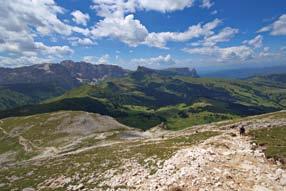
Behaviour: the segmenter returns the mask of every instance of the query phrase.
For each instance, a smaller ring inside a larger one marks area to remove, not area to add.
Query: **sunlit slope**
[[[286,107],[286,89],[283,75],[278,78],[272,77],[256,77],[244,80],[234,80],[212,79],[181,77],[167,77],[151,71],[138,70],[127,77],[104,81],[97,85],[93,86],[86,85],[72,90],[59,97],[51,99],[40,105],[26,107],[1,113],[2,117],[34,114],[62,110],[76,110],[94,112],[114,117],[119,121],[129,126],[147,129],[163,122],[171,129],[180,129],[190,125],[200,124],[257,114],[280,110]],[[277,79],[283,78],[277,84]]]

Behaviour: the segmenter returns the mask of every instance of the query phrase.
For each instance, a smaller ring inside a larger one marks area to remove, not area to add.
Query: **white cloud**
[[[30,26],[34,27],[36,31],[43,35],[47,35],[54,32],[59,34],[68,35],[72,32],[70,27],[57,18],[57,14],[61,14],[64,12],[62,8],[56,5],[56,3],[52,0],[31,1],[31,0],[26,1],[18,0],[11,1],[5,1],[1,2],[0,11],[1,12],[0,17],[0,26],[1,26],[8,31],[21,32],[26,31],[30,31]]]
[[[49,39],[53,39],[54,43],[56,42],[58,37],[64,36],[68,36],[74,33],[85,35],[89,35],[89,30],[67,24],[61,21],[58,16],[65,13],[64,9],[56,4],[54,0],[24,0],[26,1],[18,0],[14,0],[12,1],[5,1],[1,2],[0,11],[0,52],[3,52],[9,55],[13,55],[15,61],[7,58],[6,61],[11,61],[11,63],[20,64],[23,60],[29,64],[46,59],[50,60],[49,56],[61,57],[66,55],[70,55],[74,51],[68,46],[61,45],[53,46],[49,46],[38,40],[47,35]],[[82,39],[78,44],[85,44],[90,43],[87,39]],[[26,58],[30,55],[31,59]]]
[[[194,1],[192,0],[162,0],[158,1],[154,0],[138,0],[138,2],[139,6],[143,9],[149,10],[153,10],[163,12],[169,12],[177,10],[181,10],[185,8],[193,6]]]
[[[270,48],[268,47],[264,47],[260,53],[259,51],[259,57],[266,57],[274,55],[274,53],[270,52]]]
[[[144,43],[150,46],[158,47],[163,49],[168,41],[183,42],[196,38],[203,36],[207,36],[212,34],[215,32],[211,31],[216,28],[221,22],[221,20],[217,19],[216,19],[211,22],[207,23],[204,25],[199,24],[195,25],[189,27],[187,31],[183,32],[168,32],[154,33],[150,33],[147,37],[145,42]]]
[[[109,62],[110,56],[107,54],[104,55],[100,57],[92,56],[84,56],[83,59],[85,62],[96,64],[110,64],[110,60]]]
[[[165,48],[167,43],[170,41],[179,42],[184,42],[190,40],[194,38],[211,35],[215,32],[211,31],[216,28],[221,22],[221,20],[217,19],[203,25],[199,23],[200,24],[190,26],[187,31],[181,32],[161,32],[157,33],[153,32],[149,32],[144,25],[142,25],[140,21],[134,18],[134,15],[128,15],[124,17],[107,17],[97,23],[95,27],[91,31],[92,36],[95,38],[104,38],[108,37],[115,38],[133,47],[137,46],[141,44],[145,44],[152,47]]]
[[[46,63],[52,62],[52,59],[48,58],[41,58],[34,56],[22,56],[17,58],[13,57],[6,57],[0,56],[0,67],[5,67],[10,68],[26,66],[33,65],[33,64]]]
[[[125,43],[131,46],[136,46],[141,43],[144,42],[148,34],[146,27],[141,24],[139,20],[134,19],[134,15],[129,15],[123,18],[109,17],[108,17],[98,22],[91,32],[92,35],[97,38],[102,37],[109,37],[116,38]]]
[[[85,14],[78,10],[74,11],[70,14],[73,16],[73,21],[77,23],[77,24],[81,24],[85,26],[86,26],[88,21],[89,21],[90,17],[88,14]]]
[[[77,45],[88,46],[94,45],[97,43],[88,38],[87,38],[71,37],[67,39],[71,42],[72,47],[73,46],[79,46]]]
[[[125,14],[128,13],[133,13],[137,10],[135,9],[144,10],[152,10],[162,12],[170,12],[178,10],[182,10],[185,8],[192,7],[194,3],[194,0],[163,0],[159,1],[153,0],[115,0],[117,1],[109,0],[93,0],[93,5],[91,6],[95,11],[96,9],[97,14],[102,17],[109,17],[112,15],[117,17],[121,17]]]
[[[258,30],[259,33],[264,32],[270,32],[271,35],[275,36],[282,35],[286,35],[286,14],[281,15],[274,23],[273,23],[260,29],[261,30]]]
[[[170,41],[179,42],[184,42],[194,38],[202,37],[214,34],[212,30],[218,26],[221,22],[221,20],[217,19],[204,25],[200,24],[190,26],[185,32],[149,32],[147,28],[137,19],[135,19],[133,14],[137,9],[152,10],[163,12],[168,12],[183,9],[187,7],[193,6],[193,0],[163,0],[159,1],[147,0],[120,0],[116,1],[108,0],[93,0],[93,4],[91,7],[95,10],[97,15],[104,18],[98,22],[91,31],[91,34],[95,39],[100,38],[109,38],[107,37],[115,38],[133,47],[143,44],[154,47],[162,48],[166,48],[166,44]],[[206,4],[209,2],[203,2]]]
[[[93,0],[93,5],[91,5],[91,8],[95,10],[97,15],[101,17],[116,17],[116,18],[120,17],[122,18],[127,13],[134,13],[136,9],[138,6],[137,0],[115,0],[117,1],[111,0]]]
[[[263,36],[261,35],[257,35],[256,37],[250,40],[247,40],[243,42],[243,43],[251,46],[255,48],[261,48],[263,45]]]
[[[215,3],[211,1],[213,0],[202,0],[202,3],[201,7],[203,8],[207,8],[207,9],[211,8],[214,4]]]
[[[35,49],[40,51],[43,55],[47,54],[55,56],[59,56],[60,57],[64,55],[69,55],[73,53],[73,51],[70,47],[66,46],[47,46],[45,45],[41,42],[35,42]]]
[[[239,31],[240,30],[229,27],[227,27],[223,29],[217,34],[216,34],[209,36],[205,37],[204,42],[203,40],[203,45],[206,46],[213,46],[217,44],[218,43],[222,42],[226,42],[230,40],[230,39],[234,37],[234,35],[238,33]]]
[[[167,54],[169,55],[163,56],[161,55],[157,57],[145,58],[139,58],[133,59],[131,60],[131,64],[139,66],[157,67],[168,66],[176,64],[176,62],[172,59],[171,55]]]
[[[217,61],[222,61],[234,60],[239,59],[240,61],[244,61],[248,59],[252,58],[252,57],[254,53],[252,49],[246,46],[242,45],[238,46],[227,47],[223,48],[215,46],[213,47],[205,47],[191,48],[187,48],[183,49],[184,51],[189,53],[192,54],[197,54],[209,56],[213,57],[217,59]]]

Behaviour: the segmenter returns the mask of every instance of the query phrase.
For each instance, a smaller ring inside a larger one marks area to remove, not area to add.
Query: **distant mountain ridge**
[[[57,64],[55,63],[47,63],[28,66],[16,68],[0,68],[0,85],[30,83],[49,83],[53,82],[58,83],[63,87],[67,89],[78,86],[82,82],[90,83],[95,82],[110,77],[121,77],[125,76],[131,72],[131,71],[122,68],[122,67],[115,65],[108,65],[104,64],[96,65],[86,62],[75,62],[71,60],[65,60]],[[185,76],[197,78],[199,76],[195,68],[191,69],[186,67],[178,68],[170,68],[158,70],[140,66],[137,69],[137,71],[152,72],[167,76]]]
[[[79,86],[83,84],[94,84],[107,78],[114,78],[126,76],[132,72],[115,65],[107,65],[103,64],[99,65],[95,65],[87,62],[75,62],[71,60],[66,60],[59,63],[48,63],[16,68],[0,68],[0,110],[10,109],[19,106],[30,104],[35,104],[47,99],[58,96],[71,89]],[[139,66],[137,72],[144,69],[144,72],[150,73],[154,72],[166,76],[174,76],[179,75],[183,76],[198,77],[197,73],[195,69],[191,70],[188,68],[173,68],[162,70],[155,70]]]
[[[66,88],[78,86],[82,81],[92,82],[108,77],[121,77],[127,74],[129,70],[126,70],[118,66],[114,65],[94,65],[90,63],[84,62],[75,62],[70,60],[66,60],[57,64],[51,63],[47,63],[17,68],[0,68],[0,84],[30,83],[41,82],[50,82],[65,83],[61,84]]]
[[[135,72],[155,73],[165,76],[184,76],[196,78],[199,78],[199,76],[195,68],[189,69],[191,68],[186,67],[176,68],[169,68],[163,69],[157,70],[159,69],[153,69],[142,66],[138,66],[137,70]]]
[[[46,99],[63,94],[66,91],[79,86],[83,83],[95,83],[100,80],[110,77],[121,77],[129,73],[129,71],[114,65],[95,65],[85,62],[74,62],[69,59],[58,64],[48,63],[41,64],[17,68],[0,68],[0,110],[10,109],[19,106],[38,103]]]

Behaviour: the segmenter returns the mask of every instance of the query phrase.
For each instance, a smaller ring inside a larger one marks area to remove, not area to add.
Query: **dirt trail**
[[[224,191],[222,190],[268,191],[273,190],[282,191],[286,190],[286,172],[268,161],[260,150],[254,150],[252,145],[248,137],[237,136],[233,137],[230,133],[238,133],[233,130],[207,140],[203,143],[190,148],[180,150],[169,159],[165,161],[162,167],[154,174],[150,176],[147,170],[138,164],[130,162],[126,164],[125,169],[129,169],[120,174],[114,175],[102,184],[108,185],[113,188],[120,185],[126,185],[135,188],[131,190],[156,190],[160,191],[171,190],[184,190],[188,191],[211,190]]]

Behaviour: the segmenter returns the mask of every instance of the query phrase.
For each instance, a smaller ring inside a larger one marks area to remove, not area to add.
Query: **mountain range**
[[[286,86],[285,84],[286,74],[278,74],[263,76],[256,76],[242,80],[231,80],[199,78],[195,70],[181,69],[155,70],[143,67],[138,67],[137,71],[129,71],[126,73],[122,73],[122,77],[108,78],[97,83],[86,83],[67,91],[61,96],[52,96],[40,104],[24,106],[10,109],[0,112],[0,118],[16,116],[22,116],[64,110],[74,110],[91,112],[111,116],[126,125],[143,129],[147,129],[163,123],[170,129],[181,129],[187,126],[206,123],[228,119],[232,119],[244,116],[252,115],[281,110],[286,107]]]
[[[286,73],[253,76],[238,80],[199,77],[195,69],[181,68],[173,68],[162,70],[156,70],[140,66],[136,71],[128,71],[117,66],[93,65],[83,62],[64,61],[58,64],[46,64],[14,69],[2,69],[0,92],[0,159],[0,190],[71,190],[159,190],[188,190],[204,188],[211,190],[238,190],[243,187],[252,190],[255,183],[255,190],[267,190],[262,185],[266,185],[273,190],[283,190],[286,185],[285,169],[286,165],[285,138],[286,128],[286,112],[281,110],[286,109]],[[239,131],[243,127],[246,131],[245,136],[240,136]]]
[[[122,77],[128,75],[131,71],[127,70],[115,65],[96,65],[85,62],[74,62],[70,60],[65,60],[58,64],[49,63],[17,68],[0,68],[0,110],[9,109],[19,106],[30,104],[35,104],[52,97],[61,95],[66,91],[84,84],[93,84],[98,82],[107,78]],[[187,68],[169,68],[171,69],[156,71],[165,75],[181,75],[198,77],[195,69],[191,70]]]

